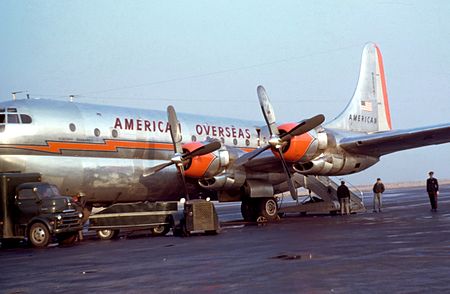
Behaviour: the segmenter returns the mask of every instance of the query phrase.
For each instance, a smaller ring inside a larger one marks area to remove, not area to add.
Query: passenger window
[[[20,114],[21,122],[24,124],[30,124],[32,122],[32,118],[28,115],[24,114]]]
[[[5,123],[5,114],[0,114],[0,123]]]
[[[7,108],[7,112],[11,112],[16,113],[17,111],[17,109],[15,108]]]
[[[36,197],[32,189],[22,189],[24,190],[20,190],[18,194],[18,199],[21,200],[26,200],[35,199]]]
[[[19,123],[19,118],[17,114],[8,114],[7,117],[7,122],[11,124],[15,124]]]

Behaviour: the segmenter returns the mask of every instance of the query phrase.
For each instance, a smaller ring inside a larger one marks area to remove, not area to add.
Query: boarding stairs
[[[313,192],[315,195],[312,194],[301,202],[297,201],[294,205],[281,205],[280,210],[281,213],[294,213],[296,212],[305,214],[306,213],[335,213],[340,210],[340,205],[337,196],[337,189],[339,185],[329,177],[323,176],[306,176],[297,173],[293,175],[293,180],[295,184]],[[346,183],[350,191],[350,208],[352,213],[363,212],[366,210],[363,203],[362,194],[357,188],[350,184]]]

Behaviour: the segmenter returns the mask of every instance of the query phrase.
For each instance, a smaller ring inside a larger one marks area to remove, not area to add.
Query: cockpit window
[[[32,121],[31,117],[28,115],[24,114],[20,114],[21,122],[24,124],[30,124]]]
[[[7,117],[8,124],[9,123],[15,124],[20,123],[19,118],[20,117],[16,114],[8,114]]]
[[[5,124],[30,124],[32,123],[32,119],[30,115],[21,113],[18,113],[17,108],[9,107],[7,108],[0,108],[0,132],[3,132],[5,128]],[[6,109],[6,114],[5,112]]]

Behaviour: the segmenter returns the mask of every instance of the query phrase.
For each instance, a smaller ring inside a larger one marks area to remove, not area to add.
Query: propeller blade
[[[304,120],[301,122],[291,130],[288,132],[281,135],[280,138],[284,141],[290,140],[293,136],[297,136],[306,133],[311,130],[315,128],[323,123],[325,119],[324,115],[320,114],[315,116],[308,119]]]
[[[233,164],[235,165],[233,166],[240,166],[244,165],[251,160],[257,156],[264,151],[270,148],[270,145],[266,145],[263,147],[259,148],[255,150],[245,154],[235,160]]]
[[[282,152],[281,148],[279,149],[277,149],[280,156],[281,161],[283,166],[284,171],[287,177],[287,182],[291,196],[293,200],[297,200],[298,197],[296,188],[295,187],[292,180],[292,177],[287,164],[284,158],[283,152]]]
[[[196,149],[190,152],[183,154],[182,156],[184,160],[192,158],[196,156],[199,156],[211,153],[221,148],[222,145],[220,141],[216,140],[213,141],[205,145],[203,145]]]
[[[257,93],[262,111],[266,122],[270,132],[270,135],[273,136],[273,135],[277,136],[279,135],[279,131],[276,124],[276,119],[274,111],[264,87],[260,85],[260,86],[257,87]]]
[[[174,107],[170,104],[167,108],[168,119],[170,127],[170,132],[172,139],[173,144],[175,153],[179,153],[180,154],[183,152],[181,144],[182,139],[180,122],[178,121]]]
[[[173,164],[174,164],[174,162],[170,162],[172,161],[165,163],[157,165],[148,169],[147,172],[142,176],[147,177],[154,174],[159,171]]]
[[[177,168],[182,179],[183,185],[185,192],[186,201],[187,200],[189,200],[189,195],[186,182],[185,173],[184,167],[183,164],[177,164]]]

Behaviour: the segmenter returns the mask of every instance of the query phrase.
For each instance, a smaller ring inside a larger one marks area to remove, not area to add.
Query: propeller
[[[239,166],[243,165],[257,156],[261,153],[270,148],[272,148],[279,156],[285,173],[287,177],[287,182],[291,196],[295,201],[297,198],[297,192],[293,183],[291,174],[283,153],[283,147],[292,137],[300,135],[309,131],[322,124],[325,118],[322,114],[317,115],[308,119],[302,121],[288,132],[280,134],[276,122],[276,117],[268,96],[263,86],[258,86],[257,91],[260,104],[265,120],[269,130],[270,136],[268,144],[260,148],[253,152],[248,153],[242,156],[235,161],[235,165]]]
[[[163,163],[150,168],[147,171],[144,175],[144,177],[150,176],[169,166],[175,164],[182,178],[186,196],[186,199],[189,199],[185,176],[185,171],[184,166],[188,161],[194,157],[199,156],[205,155],[213,152],[221,148],[221,144],[219,140],[214,140],[191,151],[185,152],[183,154],[183,149],[181,143],[182,140],[181,127],[180,123],[177,118],[175,110],[173,106],[169,105],[167,109],[168,119],[170,127],[170,132],[174,149],[174,153],[169,162]]]

